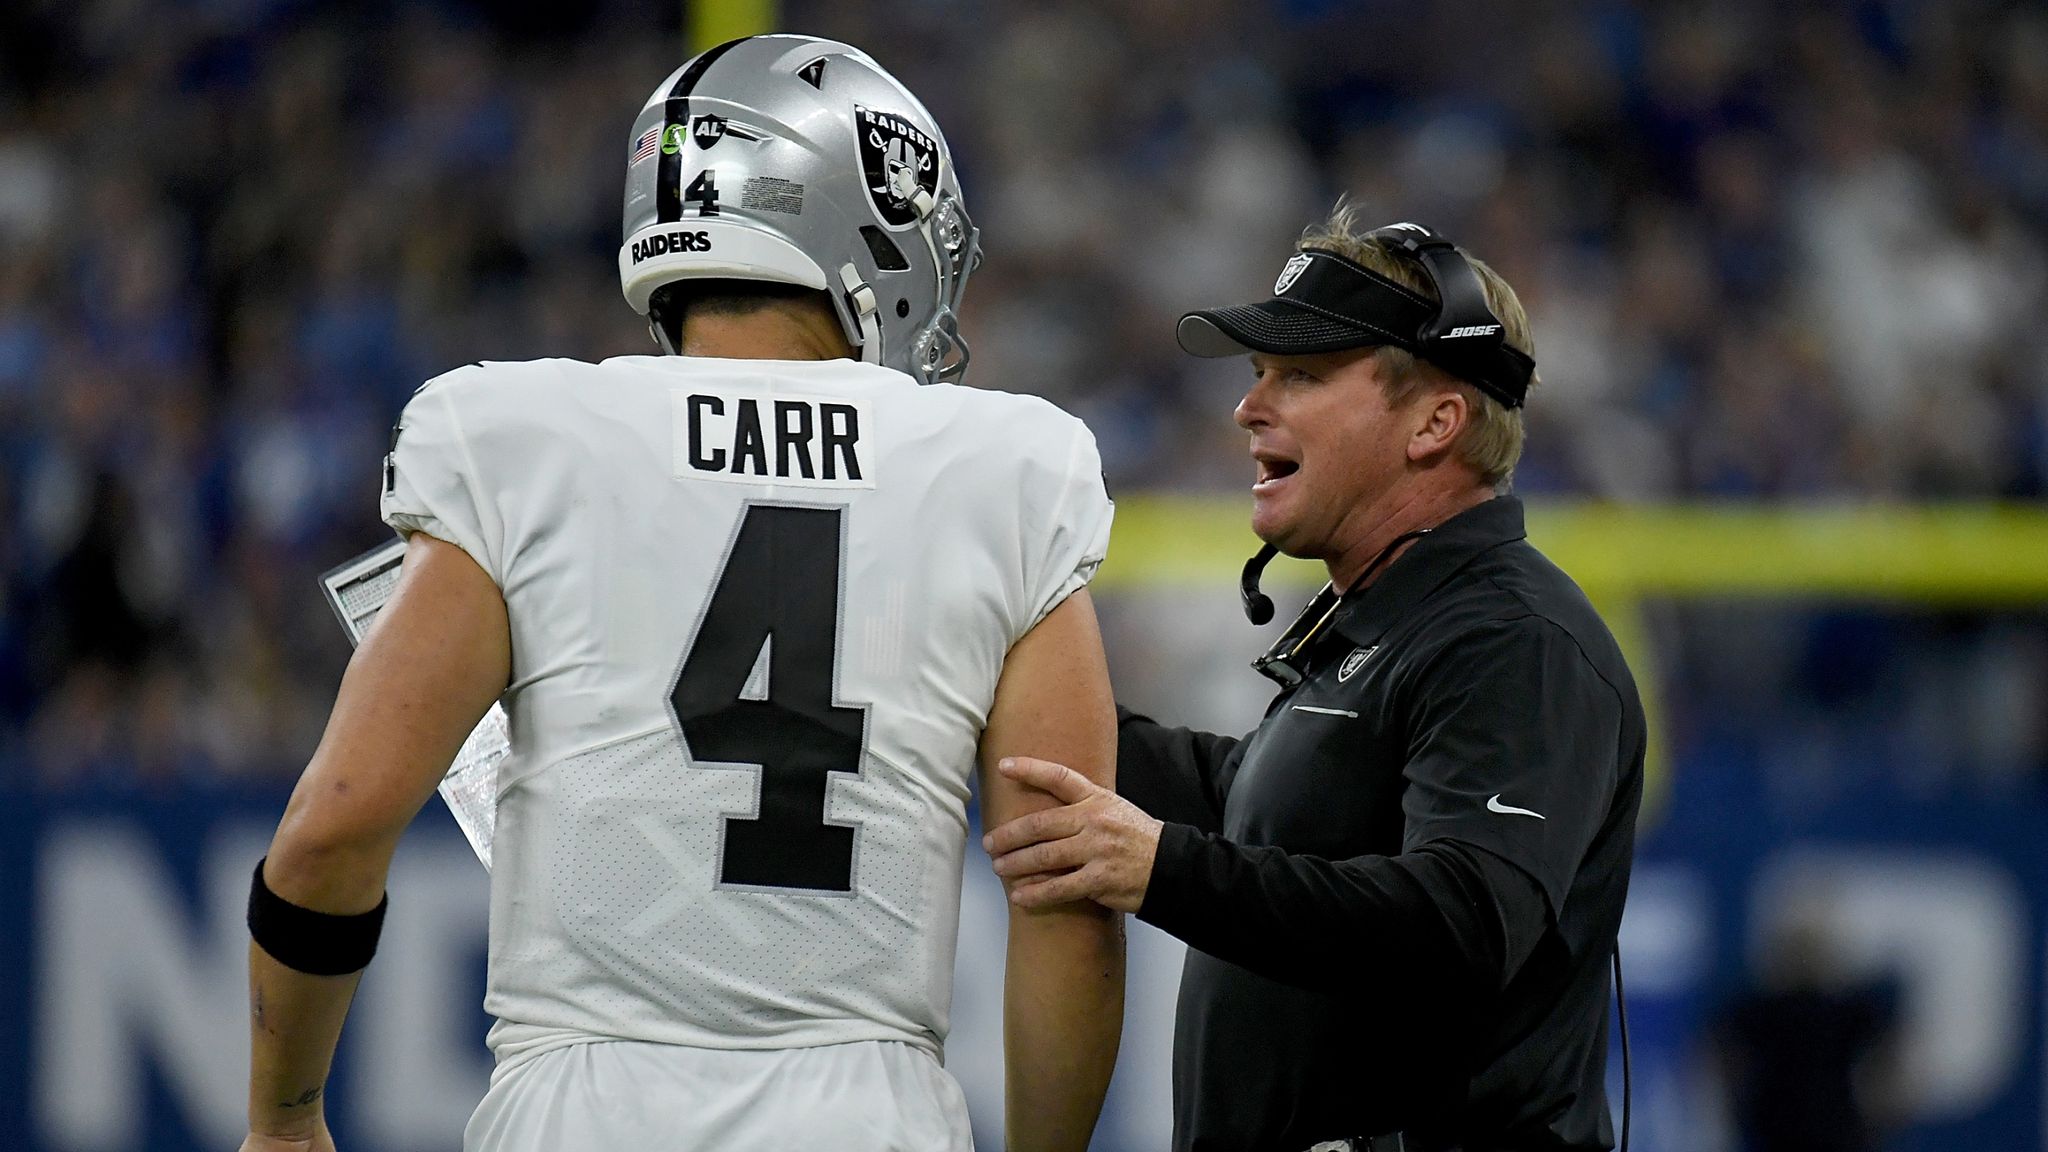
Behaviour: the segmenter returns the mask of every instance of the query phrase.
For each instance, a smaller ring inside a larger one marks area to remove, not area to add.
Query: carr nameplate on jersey
[[[874,487],[869,444],[873,429],[871,409],[867,401],[851,397],[804,396],[728,387],[700,387],[671,390],[674,429],[673,474],[678,476],[748,484],[865,490]]]

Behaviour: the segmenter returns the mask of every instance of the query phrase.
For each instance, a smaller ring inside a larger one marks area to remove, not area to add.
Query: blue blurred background
[[[386,429],[421,380],[471,360],[650,352],[614,281],[620,187],[632,114],[693,41],[738,20],[862,45],[921,95],[948,132],[989,256],[967,299],[976,385],[1048,395],[1088,420],[1133,525],[1174,495],[1241,515],[1249,470],[1230,415],[1245,369],[1181,357],[1169,335],[1180,310],[1260,293],[1300,229],[1345,192],[1372,218],[1430,220],[1497,267],[1530,305],[1542,369],[1518,491],[1538,507],[1943,508],[1997,501],[2038,525],[2048,460],[2048,7],[1986,0],[1771,3],[877,0],[337,3],[314,0],[8,0],[0,9],[0,1050],[0,1149],[231,1148],[240,1131],[244,1059],[240,906],[246,874],[318,734],[348,651],[313,577],[384,538],[373,495]],[[1932,592],[1803,591],[1762,556],[1744,586],[1629,599],[1634,661],[1656,689],[1661,756],[1626,931],[1639,1149],[2048,1149],[2048,535],[2020,532]],[[386,950],[364,985],[331,1107],[345,1150],[451,1149],[482,1086],[483,875],[436,804],[402,854]],[[1236,620],[1230,579],[1249,532],[1205,559],[1213,580],[1153,580],[1139,555],[1114,559],[1101,589],[1119,695],[1175,720],[1231,731],[1256,720],[1265,683],[1243,666],[1265,639]],[[1125,1059],[1099,1148],[1162,1147],[1176,944],[1138,931]],[[985,1147],[998,1143],[1000,909],[982,861],[970,861],[952,1065],[968,1086]]]

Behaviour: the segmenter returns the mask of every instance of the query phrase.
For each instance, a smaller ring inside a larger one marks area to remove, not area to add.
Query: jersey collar
[[[1514,496],[1499,496],[1459,513],[1416,542],[1367,587],[1344,598],[1331,628],[1358,646],[1375,645],[1394,624],[1408,617],[1426,598],[1483,552],[1526,537],[1523,503]]]

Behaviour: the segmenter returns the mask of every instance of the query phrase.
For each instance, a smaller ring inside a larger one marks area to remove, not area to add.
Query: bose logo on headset
[[[1491,335],[1501,330],[1501,325],[1497,324],[1463,326],[1454,328],[1442,338],[1447,339],[1452,338]]]

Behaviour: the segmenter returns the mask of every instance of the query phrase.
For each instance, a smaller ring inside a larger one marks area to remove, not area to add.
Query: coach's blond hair
[[[1456,382],[1469,400],[1472,418],[1456,447],[1457,456],[1477,471],[1484,482],[1501,491],[1509,486],[1526,437],[1521,409],[1509,408],[1477,388],[1455,378],[1404,349],[1381,344],[1373,351],[1390,406],[1404,404],[1428,383]],[[1359,230],[1353,204],[1340,200],[1326,220],[1305,230],[1296,248],[1337,253],[1434,301],[1439,297],[1425,269],[1418,261]],[[1503,325],[1506,343],[1534,358],[1534,343],[1527,315],[1513,288],[1486,263],[1468,254],[1466,259],[1480,280],[1489,307]],[[1533,373],[1530,382],[1532,390],[1539,380]]]

